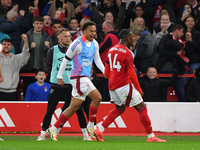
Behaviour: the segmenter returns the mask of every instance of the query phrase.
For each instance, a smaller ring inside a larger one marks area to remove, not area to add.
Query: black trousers
[[[7,92],[0,92],[0,101],[18,101],[17,92],[5,93]]]
[[[50,92],[48,98],[48,102],[47,111],[44,117],[43,121],[42,130],[45,131],[48,129],[51,122],[51,119],[54,112],[56,108],[59,101],[65,101],[65,102],[62,108],[62,112],[67,108],[69,107],[71,100],[71,96],[72,86],[70,85],[66,85],[68,86],[64,88],[53,86],[51,86]],[[77,115],[80,127],[81,128],[86,128],[87,123],[86,120],[82,107],[80,107],[79,110],[78,109],[76,113]]]

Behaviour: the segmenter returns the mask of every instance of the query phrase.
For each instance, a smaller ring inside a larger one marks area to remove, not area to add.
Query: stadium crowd
[[[172,85],[176,92],[179,102],[187,102],[185,101],[195,102],[200,101],[200,8],[200,4],[199,0],[143,0],[139,1],[133,0],[40,0],[1,0],[0,9],[0,38],[2,45],[2,49],[0,55],[1,69],[4,81],[0,85],[0,100],[14,101],[19,100],[19,90],[21,87],[25,97],[28,86],[36,81],[34,76],[22,77],[23,83],[19,81],[19,72],[24,73],[35,73],[41,68],[49,74],[45,81],[50,82],[49,62],[48,53],[52,47],[59,44],[58,38],[59,30],[66,27],[70,32],[72,40],[83,35],[82,28],[83,24],[91,20],[96,23],[97,33],[95,38],[99,45],[99,51],[101,59],[104,65],[109,49],[119,43],[119,32],[123,29],[130,29],[133,33],[136,45],[128,47],[134,52],[134,62],[140,85],[144,93],[144,102],[161,102],[167,101],[167,87]],[[102,95],[104,101],[110,101],[108,86],[108,79],[100,77],[101,81],[99,90]],[[173,74],[172,78],[167,77],[157,79],[157,73],[164,74]],[[194,79],[176,76],[184,74],[194,74]],[[100,71],[95,65],[95,71],[100,74]],[[146,73],[144,77],[139,76]],[[26,46],[27,42],[28,40],[28,49]],[[17,56],[18,60],[13,57]],[[29,55],[26,51],[29,50]]]

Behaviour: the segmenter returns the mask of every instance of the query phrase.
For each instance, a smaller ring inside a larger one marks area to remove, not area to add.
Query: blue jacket
[[[9,22],[11,21],[6,20],[6,17],[2,17],[0,20],[0,27],[1,31],[2,31],[10,36],[10,37],[15,48],[15,53],[17,54],[21,53],[20,44],[21,46],[21,34],[26,32],[27,31],[30,26],[31,28],[33,18],[33,14],[29,12],[27,17],[26,20],[23,21],[23,16],[19,15],[14,22]]]

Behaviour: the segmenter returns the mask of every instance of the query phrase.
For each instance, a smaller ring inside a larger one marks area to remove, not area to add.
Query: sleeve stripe
[[[78,39],[71,47],[71,48],[72,53],[80,42]]]

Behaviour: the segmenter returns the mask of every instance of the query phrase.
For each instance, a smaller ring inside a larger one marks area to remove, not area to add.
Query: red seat
[[[176,102],[178,102],[179,101],[176,93],[172,86],[171,86],[167,88],[167,101]]]

